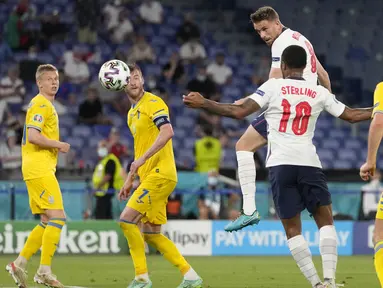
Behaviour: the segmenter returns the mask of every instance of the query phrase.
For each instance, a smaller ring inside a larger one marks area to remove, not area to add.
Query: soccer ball
[[[122,61],[114,59],[116,60],[110,60],[104,63],[101,67],[99,73],[99,80],[101,84],[105,89],[115,91],[119,91],[123,90],[129,81],[130,75],[130,70],[127,64]]]

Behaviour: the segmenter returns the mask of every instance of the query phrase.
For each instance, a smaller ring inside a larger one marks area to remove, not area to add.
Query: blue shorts
[[[251,122],[251,124],[253,127],[261,136],[267,140],[267,123],[263,113]]]
[[[289,219],[295,216],[305,209],[307,209],[311,215],[315,214],[317,208],[321,206],[329,205],[332,203],[325,176],[322,169],[316,167],[289,165],[280,165],[280,166],[269,167],[269,178],[271,185],[275,208],[280,219]]]

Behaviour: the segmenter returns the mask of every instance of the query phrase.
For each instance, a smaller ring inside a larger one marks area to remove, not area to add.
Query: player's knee
[[[252,152],[252,147],[250,143],[246,139],[240,138],[237,142],[235,147],[236,149],[236,151],[247,151]]]
[[[299,228],[295,226],[290,227],[286,228],[286,235],[287,239],[288,239],[292,238],[301,234],[301,232]]]
[[[49,221],[50,221],[54,218],[62,219],[66,219],[66,215],[64,211],[65,210],[46,210],[45,216],[46,216]]]

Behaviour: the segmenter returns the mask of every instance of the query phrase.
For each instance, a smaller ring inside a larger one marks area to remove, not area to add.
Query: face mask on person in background
[[[35,52],[31,52],[29,53],[28,54],[28,58],[32,60],[37,59],[37,53]]]
[[[98,156],[101,158],[102,158],[108,155],[108,149],[104,147],[100,147],[102,148],[99,148],[97,152],[98,152]]]
[[[208,177],[208,185],[211,186],[217,186],[218,182],[218,178],[216,177]]]
[[[207,77],[205,76],[207,75],[199,74],[196,76],[197,80],[201,81],[205,81]]]
[[[156,81],[153,79],[151,79],[147,81],[148,86],[151,90],[152,89],[156,87]]]

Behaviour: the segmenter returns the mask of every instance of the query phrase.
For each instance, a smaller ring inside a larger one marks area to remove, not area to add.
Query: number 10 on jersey
[[[292,130],[295,135],[303,135],[307,130],[309,120],[311,113],[312,108],[308,102],[304,101],[297,104],[295,108],[296,115],[292,123]],[[283,99],[281,104],[283,108],[283,112],[279,127],[279,132],[285,133],[287,128],[291,113],[291,105],[287,99]]]

